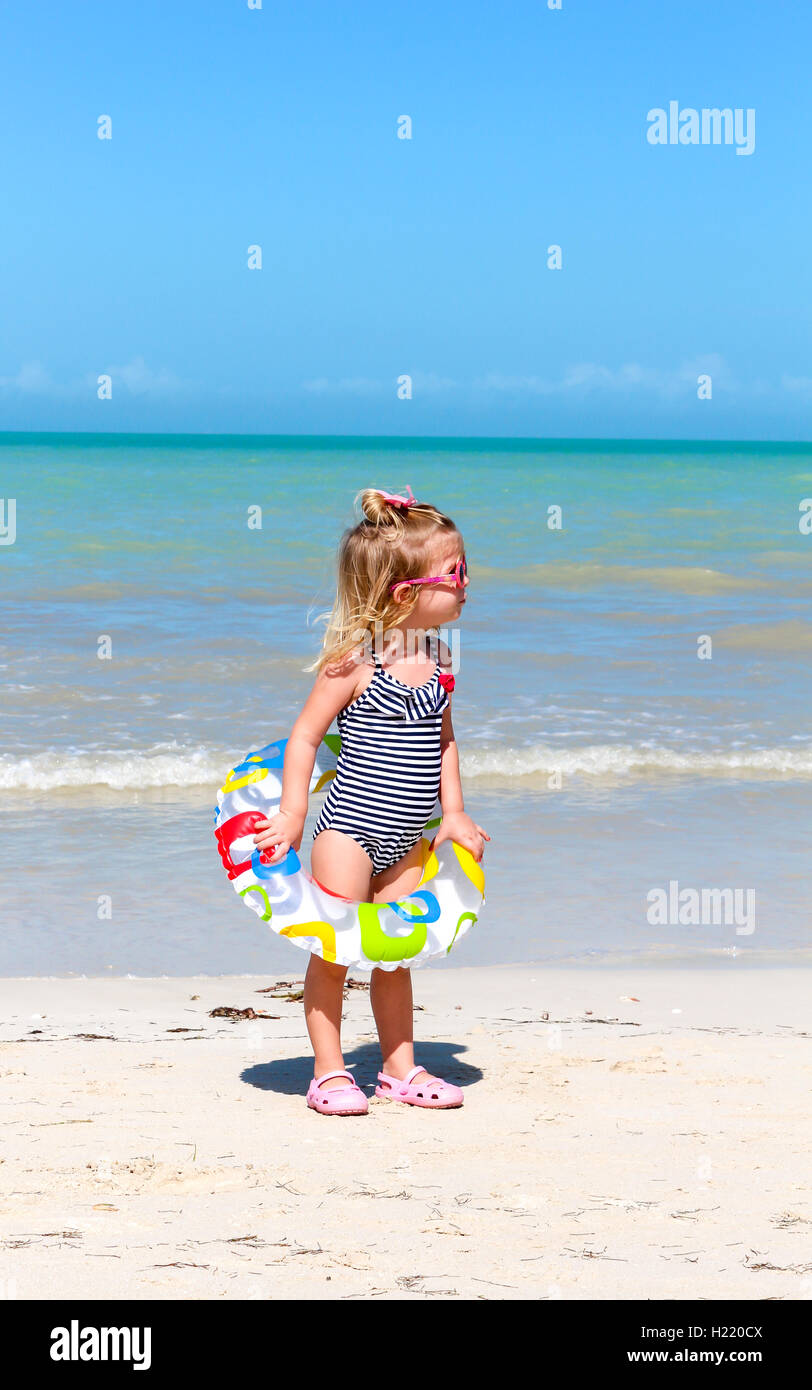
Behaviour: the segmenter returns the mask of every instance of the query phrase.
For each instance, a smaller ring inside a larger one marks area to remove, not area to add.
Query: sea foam
[[[564,780],[569,778],[646,780],[659,775],[676,774],[697,779],[730,778],[763,780],[812,779],[812,746],[681,749],[653,743],[592,743],[578,747],[533,743],[521,747],[488,742],[461,754],[461,772],[465,783],[485,779],[492,786],[515,788],[546,785],[557,773]],[[248,750],[164,744],[141,750],[48,751],[21,757],[0,754],[0,788],[5,790],[42,791],[104,787],[119,790],[204,786],[214,790]]]

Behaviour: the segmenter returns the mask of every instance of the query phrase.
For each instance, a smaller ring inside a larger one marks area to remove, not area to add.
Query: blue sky
[[[255,11],[242,0],[45,3],[5,0],[2,21],[0,168],[6,203],[0,229],[0,429],[812,439],[812,293],[810,191],[812,5],[719,0],[710,5],[564,0],[558,12],[541,0],[414,0],[405,7],[372,0],[267,0]],[[684,107],[755,109],[755,150],[738,156],[734,145],[652,146],[646,113],[673,100]],[[563,270],[547,269],[547,247],[562,246]],[[112,400],[97,399],[98,375],[112,376]],[[697,376],[712,378],[712,400],[697,400]],[[397,399],[397,378],[412,376],[412,400]],[[262,270],[246,268],[251,245],[262,246]],[[112,117],[112,141],[96,137],[101,115]],[[396,138],[401,115],[412,117],[412,140]]]

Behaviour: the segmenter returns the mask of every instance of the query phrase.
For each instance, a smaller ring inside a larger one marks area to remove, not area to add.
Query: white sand
[[[304,1095],[313,1067],[301,1005],[257,994],[273,977],[5,980],[1,982],[0,1293],[16,1298],[288,1298],[795,1299],[812,1297],[812,1208],[809,1190],[809,977],[803,971],[759,970],[731,961],[713,970],[478,968],[415,972],[417,1061],[465,1087],[463,1109],[431,1112],[373,1098],[372,1085],[380,1062],[366,989],[350,989],[345,1006],[345,1059],[371,1098],[367,1117],[327,1117],[306,1109]],[[232,1022],[207,1013],[219,1005],[265,1009],[280,1019]],[[284,978],[301,981],[305,955]],[[79,1040],[80,1033],[110,1034],[113,1040]]]

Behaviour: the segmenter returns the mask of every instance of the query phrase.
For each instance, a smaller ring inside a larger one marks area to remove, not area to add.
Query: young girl
[[[468,580],[463,541],[451,519],[429,503],[416,501],[408,487],[408,498],[369,488],[359,493],[364,518],[342,536],[339,553],[337,594],[315,669],[318,677],[287,742],[279,813],[256,825],[255,843],[273,864],[301,845],[315,755],[335,717],[342,742],[336,771],[315,827],[311,855],[311,874],[326,890],[356,901],[394,901],[414,892],[423,872],[422,834],[440,796],[443,815],[433,848],[451,837],[480,861],[489,835],[465,813],[450,703],[454,680],[448,647],[428,631],[457,620],[465,603]],[[370,994],[383,1057],[375,1095],[435,1109],[462,1106],[463,1091],[414,1064],[411,970],[371,971]],[[323,1114],[367,1114],[368,1100],[344,1066],[340,1038],[343,987],[347,969],[311,953],[305,981],[304,1006],[314,1057],[314,1076],[307,1093],[307,1105]],[[376,633],[381,651],[371,646]]]

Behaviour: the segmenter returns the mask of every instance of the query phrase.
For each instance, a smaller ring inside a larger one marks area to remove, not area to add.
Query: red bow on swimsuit
[[[449,693],[453,692],[455,688],[455,679],[452,674],[444,673],[439,674],[439,682],[443,688],[445,690]]]

